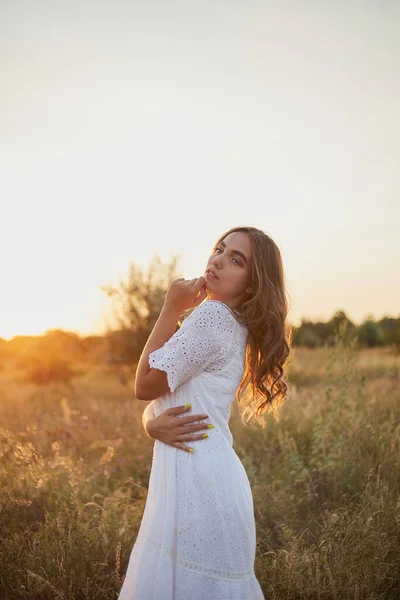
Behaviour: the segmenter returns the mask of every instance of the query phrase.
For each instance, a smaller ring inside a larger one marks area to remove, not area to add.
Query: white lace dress
[[[166,371],[170,391],[152,402],[156,417],[167,408],[192,403],[190,414],[202,413],[210,415],[207,421],[215,426],[208,430],[209,439],[190,442],[195,452],[189,453],[155,440],[152,465],[145,509],[135,544],[133,548],[119,600],[265,600],[254,570],[256,535],[252,492],[246,472],[232,445],[232,436],[228,424],[231,406],[244,369],[247,329],[236,320],[226,304],[213,300],[205,300],[185,319],[182,326],[163,346],[150,354],[149,363],[151,367]]]

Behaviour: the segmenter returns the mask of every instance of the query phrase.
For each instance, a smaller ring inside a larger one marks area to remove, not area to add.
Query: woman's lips
[[[216,280],[219,278],[210,271],[208,269],[205,274],[205,277],[215,280]]]

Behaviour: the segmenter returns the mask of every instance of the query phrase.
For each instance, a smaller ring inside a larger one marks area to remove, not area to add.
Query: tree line
[[[345,327],[345,339],[349,340],[355,337],[358,337],[359,347],[366,348],[372,348],[386,346],[393,346],[398,351],[400,351],[400,317],[397,318],[386,316],[376,322],[372,316],[368,316],[361,324],[357,326],[351,321],[343,310],[338,310],[329,321],[324,322],[302,319],[300,327],[294,327],[294,341],[295,345],[313,348],[328,346],[332,346],[334,343],[335,333],[341,325]]]
[[[117,286],[110,285],[100,288],[109,298],[112,304],[112,323],[107,322],[104,334],[83,337],[60,329],[50,330],[40,336],[16,336],[8,342],[0,338],[0,359],[14,357],[22,370],[29,368],[40,375],[30,377],[50,379],[48,373],[54,372],[55,360],[67,379],[71,376],[70,366],[72,362],[99,364],[103,363],[134,372],[142,350],[160,313],[169,284],[173,279],[182,276],[177,267],[179,257],[175,256],[165,265],[157,255],[150,262],[147,270],[141,270],[134,262],[130,263],[126,280],[120,280]],[[386,316],[377,322],[370,316],[357,326],[351,321],[343,310],[338,310],[329,321],[324,322],[302,319],[300,326],[293,326],[293,341],[295,346],[314,348],[334,345],[336,332],[341,328],[345,331],[344,336],[347,341],[357,336],[359,348],[392,347],[395,352],[400,351],[400,318]],[[178,328],[190,311],[186,311],[178,324]],[[44,372],[43,365],[47,365]]]

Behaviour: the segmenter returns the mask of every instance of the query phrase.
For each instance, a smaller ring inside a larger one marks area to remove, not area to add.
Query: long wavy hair
[[[264,413],[270,413],[277,422],[280,420],[280,411],[288,395],[288,386],[285,376],[285,370],[293,355],[292,343],[293,339],[293,329],[287,320],[288,308],[287,293],[285,287],[285,278],[280,250],[274,241],[262,230],[252,227],[241,226],[232,228],[221,236],[213,247],[217,247],[225,237],[234,232],[243,232],[249,235],[252,247],[253,259],[251,282],[252,291],[237,309],[237,319],[248,328],[248,335],[244,373],[236,393],[236,399],[245,424],[256,421],[265,428]]]

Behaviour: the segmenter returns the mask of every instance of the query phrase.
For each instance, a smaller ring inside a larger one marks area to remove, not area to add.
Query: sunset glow
[[[282,251],[291,303],[291,322],[299,324],[301,317],[327,319],[340,308],[357,323],[367,316],[398,315],[400,294],[398,234],[400,178],[398,166],[400,131],[399,18],[377,19],[375,3],[366,3],[361,14],[342,4],[311,9],[306,2],[296,2],[290,11],[257,3],[229,3],[219,10],[209,3],[177,3],[173,20],[163,2],[119,2],[96,5],[96,14],[78,2],[26,4],[23,11],[14,3],[0,9],[4,93],[0,95],[0,174],[3,215],[0,240],[2,279],[0,334],[2,338],[60,328],[84,334],[101,333],[110,303],[100,288],[125,276],[130,260],[144,268],[156,252],[165,260],[179,253],[182,276],[190,278],[202,275],[213,243],[222,232],[236,225],[255,225],[273,237]]]

